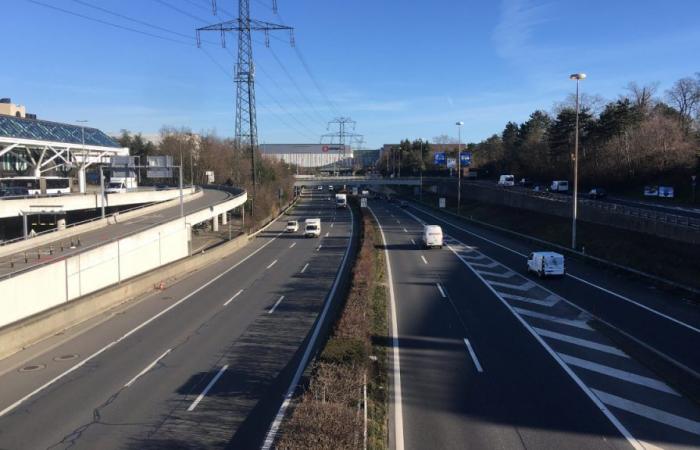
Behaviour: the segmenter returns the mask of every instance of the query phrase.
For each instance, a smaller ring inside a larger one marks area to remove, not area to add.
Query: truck
[[[568,181],[564,180],[556,180],[552,182],[549,190],[552,192],[568,192],[569,188],[569,184]]]
[[[320,237],[321,231],[321,218],[309,218],[305,220],[305,224],[304,233],[305,237]]]
[[[340,193],[335,195],[336,205],[337,208],[346,208],[347,206],[347,194],[343,193]]]

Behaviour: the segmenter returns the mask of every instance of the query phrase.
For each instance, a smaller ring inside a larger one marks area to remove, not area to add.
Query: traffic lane
[[[646,292],[645,296],[628,297],[646,306],[693,327],[684,326],[572,277],[577,276],[613,292],[622,292],[618,287],[631,285],[630,280],[614,279],[599,268],[587,267],[584,263],[568,258],[567,263],[567,271],[571,276],[547,280],[547,287],[568,300],[640,340],[651,347],[697,372],[700,372],[700,353],[694,350],[700,347],[700,333],[695,331],[698,314],[698,308],[674,299],[668,302],[669,294],[653,291]],[[497,243],[524,255],[537,249],[524,242],[517,243],[510,239],[474,227],[464,223],[459,223],[459,227],[477,234],[485,239],[466,232],[454,226],[455,218],[440,221],[448,234],[452,234],[466,244],[478,246],[481,251],[526,276],[533,277],[525,273],[525,257],[500,247]],[[435,222],[435,217],[440,217],[432,212],[428,214],[422,209],[411,207],[411,213],[415,212],[418,217],[429,222]],[[655,306],[663,304],[667,307],[656,309]],[[584,267],[586,272],[579,272],[579,267]],[[680,346],[679,341],[689,344]],[[622,291],[627,298],[628,292]],[[648,299],[655,299],[653,303]]]
[[[136,383],[100,412],[100,425],[81,430],[79,448],[135,448],[183,446],[205,448],[219,448],[224,446],[270,386],[281,368],[285,366],[309,328],[328,287],[328,277],[318,277],[311,283],[305,282],[302,290],[291,282],[300,270],[305,256],[311,255],[311,265],[316,258],[313,241],[300,242],[288,255],[291,264],[279,264],[265,271],[230,304],[183,338],[163,362],[163,367]],[[193,410],[189,409],[198,396],[224,366],[228,367]],[[301,294],[313,297],[309,305],[299,305]],[[326,260],[324,266],[332,279],[334,265]],[[128,418],[129,423],[144,424],[144,426],[114,426],[125,423]],[[281,294],[285,298],[271,311]]]
[[[481,282],[447,250],[422,251],[409,240],[418,242],[421,225],[403,220],[397,225],[395,217],[378,212],[379,220],[384,223],[397,298],[401,355],[401,370],[405,441],[408,448],[509,448],[535,447],[606,448],[626,445],[620,435],[597,408]],[[484,372],[480,373],[465,344],[464,338],[468,339]],[[446,297],[442,297],[436,283],[440,283]],[[424,255],[429,264],[424,263],[418,254]],[[404,222],[409,233],[402,232]]]
[[[112,349],[107,352],[111,358],[115,358],[115,353],[119,355],[120,351],[114,352],[115,349],[122,349],[121,351],[129,356],[128,360],[124,364],[125,368],[135,368],[140,365],[145,366],[149,357],[152,358],[153,351],[148,350],[147,347],[142,346],[142,343],[151,344],[159,341],[158,336],[159,332],[167,328],[168,323],[171,324],[170,328],[175,328],[170,333],[184,332],[191,331],[192,327],[197,323],[200,317],[206,318],[211,308],[204,304],[201,298],[193,298],[174,309],[162,317],[152,324],[158,326],[150,326],[143,329],[131,337],[139,343],[136,347],[136,351],[126,342],[117,345]],[[55,385],[32,398],[23,404],[21,408],[25,413],[31,407],[32,403],[40,401],[42,398],[47,397],[51,400],[54,389],[60,389],[59,386],[67,383],[80,374],[86,371],[90,372],[93,369],[101,365],[96,363],[101,360],[97,359],[95,361],[91,361],[89,366],[81,368]],[[176,289],[172,291],[174,294],[183,295],[192,291],[180,289],[185,285],[178,285]],[[107,325],[95,331],[97,339],[95,341],[99,342],[99,332],[109,328],[110,322]],[[94,393],[99,394],[103,390],[98,386],[93,390],[88,392],[88,394]],[[91,342],[89,334],[84,334],[82,342]],[[77,398],[82,396],[84,401],[90,399],[84,398],[88,395],[86,393],[77,394]],[[249,277],[255,274],[255,270],[250,271],[252,272],[243,275],[244,278]],[[226,277],[232,274],[236,275],[236,270],[227,274],[223,281],[226,281]],[[138,351],[143,348],[147,350],[142,356]],[[57,349],[60,354],[70,350]],[[208,269],[205,273],[211,274],[214,269]],[[33,424],[42,422],[33,418]],[[114,388],[119,388],[118,383],[124,381],[120,379]],[[68,391],[62,389],[60,393],[62,395]],[[220,306],[220,302],[216,301],[215,307]],[[181,324],[189,325],[189,330]],[[290,249],[286,244],[283,249]],[[142,331],[146,336],[139,336]],[[49,424],[52,417],[48,417]],[[238,268],[247,268],[243,265]],[[167,341],[167,335],[163,338]],[[93,405],[100,403],[92,402]],[[117,369],[122,369],[122,367],[117,367]],[[49,411],[54,408],[48,408]],[[203,293],[207,293],[205,289]],[[62,403],[59,399],[58,403]],[[4,383],[5,387],[8,384]],[[5,421],[5,418],[0,419]],[[189,279],[187,281],[194,281]],[[16,392],[14,389],[12,392]],[[10,417],[12,414],[8,414]],[[72,425],[76,425],[74,422]],[[111,390],[116,392],[114,389]]]

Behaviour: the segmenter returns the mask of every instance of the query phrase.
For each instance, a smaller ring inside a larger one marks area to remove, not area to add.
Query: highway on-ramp
[[[568,268],[569,276],[554,280],[540,280],[524,273],[528,245],[415,205],[404,208],[380,200],[369,203],[383,230],[390,266],[397,344],[392,350],[391,444],[395,449],[451,448],[693,448],[700,445],[700,407],[627,352],[594,325],[596,317],[692,370],[698,366],[699,318],[697,309],[674,302],[636,282],[616,279],[603,271],[573,261]],[[445,232],[445,249],[422,250],[420,239],[423,224],[439,224]]]
[[[325,195],[303,198],[287,217],[282,217],[246,247],[223,260],[137,302],[54,337],[0,362],[0,448],[83,448],[88,449],[135,448],[256,448],[261,444],[295,372],[319,314],[349,248],[353,218],[349,209],[338,209]],[[282,232],[287,218],[301,219],[320,216],[324,228],[320,238],[314,239]]]

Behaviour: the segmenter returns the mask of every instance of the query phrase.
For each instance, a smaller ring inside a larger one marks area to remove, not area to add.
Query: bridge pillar
[[[79,193],[86,193],[86,171],[84,166],[80,166],[78,172]]]
[[[212,219],[212,227],[215,232],[219,231],[219,224],[218,215],[215,215]]]
[[[228,222],[228,214],[229,213],[225,212],[221,214],[222,220],[222,225],[226,225]]]
[[[64,230],[66,227],[66,220],[65,218],[61,218],[56,220],[58,221],[56,222],[58,231],[59,230]]]

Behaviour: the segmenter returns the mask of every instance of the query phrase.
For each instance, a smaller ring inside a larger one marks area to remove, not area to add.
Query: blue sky
[[[535,109],[551,110],[554,103],[562,100],[575,88],[567,75],[580,70],[589,74],[582,87],[585,92],[615,99],[629,81],[660,83],[661,94],[677,79],[700,71],[700,2],[696,0],[590,0],[586,2],[511,0],[476,1],[360,0],[278,0],[279,16],[272,13],[270,0],[250,0],[253,17],[294,26],[297,50],[289,46],[286,33],[279,33],[266,49],[263,34],[255,36],[259,139],[267,143],[318,142],[320,135],[327,132],[325,122],[341,114],[357,121],[356,132],[365,135],[365,147],[373,148],[404,138],[430,138],[443,134],[456,135],[454,121],[463,119],[465,140],[477,141],[501,131],[507,120],[522,121]],[[235,92],[231,78],[236,35],[229,35],[227,50],[221,48],[217,34],[206,35],[202,50],[194,45],[194,28],[230,18],[212,15],[209,0],[39,0],[46,4],[105,21],[181,41],[177,43],[109,26],[71,15],[25,0],[3,1],[2,69],[0,73],[0,96],[11,97],[44,119],[71,122],[82,118],[110,133],[125,128],[152,136],[164,125],[233,135]],[[91,4],[190,37],[176,35],[98,11]],[[237,1],[216,0],[228,14],[237,14]],[[303,68],[299,53],[307,63],[321,90]]]

